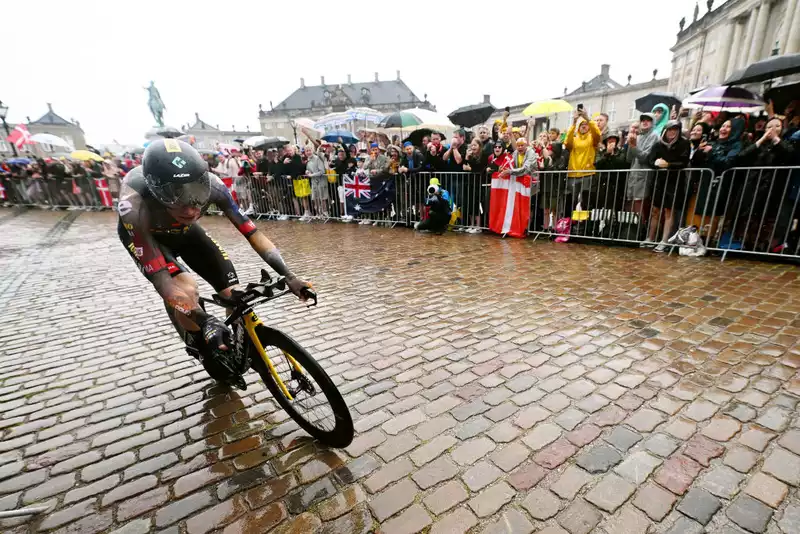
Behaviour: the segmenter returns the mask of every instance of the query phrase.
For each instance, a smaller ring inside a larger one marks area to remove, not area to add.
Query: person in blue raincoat
[[[670,119],[670,110],[666,104],[660,103],[653,107],[651,112],[654,116],[653,130],[659,139],[660,139],[664,129],[667,123]]]

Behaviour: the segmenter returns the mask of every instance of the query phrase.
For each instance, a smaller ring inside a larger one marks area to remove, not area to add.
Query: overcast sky
[[[241,0],[229,2],[197,0],[185,2],[139,0],[135,1],[40,0],[35,2],[3,1],[3,46],[0,100],[10,107],[9,122],[35,119],[45,113],[48,101],[62,117],[79,119],[90,143],[142,143],[144,132],[155,124],[148,110],[146,86],[154,80],[166,105],[165,121],[174,127],[193,121],[195,110],[206,122],[228,128],[259,130],[258,105],[276,105],[298,87],[302,76],[308,85],[319,84],[322,74],[328,84],[344,83],[350,73],[354,82],[372,80],[376,70],[382,79],[394,79],[399,68],[402,78],[421,99],[425,92],[439,111],[447,113],[460,106],[479,102],[485,92],[497,107],[561,95],[565,86],[572,90],[598,73],[603,62],[611,64],[611,77],[623,84],[631,73],[634,83],[652,79],[652,69],[659,68],[659,77],[669,76],[671,53],[681,16],[691,21],[695,0],[582,0],[494,2],[426,1],[379,2],[323,1],[282,2]]]

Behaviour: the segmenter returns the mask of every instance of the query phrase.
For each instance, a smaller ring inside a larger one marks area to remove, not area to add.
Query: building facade
[[[204,121],[200,118],[198,113],[195,113],[195,122],[191,125],[186,125],[181,129],[187,134],[195,137],[195,148],[202,150],[216,150],[220,143],[239,146],[235,139],[243,140],[258,134],[258,132],[251,132],[249,126],[243,131],[237,131],[234,126],[229,130],[220,129],[218,125],[212,125]]]
[[[712,85],[719,85],[735,71],[774,54],[800,53],[800,0],[729,0],[714,8],[714,0],[707,0],[705,15],[699,17],[699,6],[695,8],[692,22],[686,27],[685,18],[681,20],[676,44],[671,48],[673,54],[669,90],[683,99],[696,89]]]
[[[657,78],[657,70],[653,70],[653,79],[645,82],[633,84],[629,75],[626,86],[610,78],[610,65],[602,64],[600,73],[571,92],[565,88],[563,95],[556,97],[567,101],[575,108],[582,103],[589,116],[603,112],[609,115],[609,129],[613,130],[626,129],[631,122],[638,119],[640,112],[651,110],[636,110],[635,100],[652,92],[663,92],[667,90],[668,78]],[[572,121],[572,112],[563,112],[547,117],[535,118],[534,129],[535,133],[554,127],[562,131],[568,129]],[[526,124],[530,118],[523,115],[523,111],[530,103],[511,106],[509,121],[514,126]],[[502,116],[503,110],[499,109],[490,119],[489,124]]]
[[[376,71],[374,81],[353,83],[349,74],[345,84],[327,84],[323,76],[319,85],[307,86],[304,79],[300,78],[300,87],[274,108],[270,102],[270,110],[264,110],[259,105],[259,118],[262,134],[268,136],[282,136],[288,139],[294,139],[293,119],[300,118],[318,119],[324,115],[357,107],[367,107],[386,113],[413,108],[420,108],[435,111],[435,107],[427,101],[427,93],[422,100],[402,81],[398,70],[396,80],[381,81]]]
[[[55,113],[51,104],[47,103],[48,111],[36,121],[31,121],[29,116],[25,125],[31,134],[44,133],[55,135],[70,143],[75,150],[87,149],[84,133],[78,121],[73,119],[67,120]],[[22,155],[26,154],[41,157],[67,154],[71,151],[65,148],[35,143],[37,144],[26,145],[18,152]],[[6,140],[6,135],[3,130],[0,140],[0,157],[9,157],[13,155],[11,143]],[[9,130],[13,131],[17,124],[8,123]]]

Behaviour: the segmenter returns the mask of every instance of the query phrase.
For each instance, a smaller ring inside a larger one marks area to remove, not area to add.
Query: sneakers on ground
[[[640,248],[653,248],[656,244],[655,242],[648,239],[647,239],[639,244]]]
[[[657,245],[653,250],[654,252],[658,253],[662,253],[666,251],[667,249],[667,244],[663,242]]]

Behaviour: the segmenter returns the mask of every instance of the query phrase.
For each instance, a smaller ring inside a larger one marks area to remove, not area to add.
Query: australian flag
[[[394,178],[387,174],[376,176],[371,178],[363,172],[358,172],[353,175],[345,175],[343,179],[347,212],[350,216],[360,213],[378,213],[390,207],[395,201],[396,186]]]

